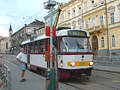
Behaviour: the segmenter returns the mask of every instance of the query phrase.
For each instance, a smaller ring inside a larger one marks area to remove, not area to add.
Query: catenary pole
[[[51,10],[50,11],[50,68],[47,69],[47,72],[48,78],[50,81],[48,85],[47,90],[56,90],[55,81],[55,68],[53,68],[53,14],[54,6],[58,3],[56,1],[50,0],[49,1],[44,3],[45,5],[45,9]]]

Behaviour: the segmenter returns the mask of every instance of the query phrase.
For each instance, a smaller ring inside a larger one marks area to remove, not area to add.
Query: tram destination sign
[[[86,32],[82,31],[74,30],[70,30],[72,31],[68,31],[68,35],[73,36],[87,36]]]

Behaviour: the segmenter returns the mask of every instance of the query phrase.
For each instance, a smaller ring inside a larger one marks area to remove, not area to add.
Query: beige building
[[[10,53],[11,43],[12,28],[10,24],[9,33],[9,37],[1,37],[0,35],[0,53]]]
[[[45,34],[45,24],[44,24],[42,25],[41,26],[41,27],[37,29],[35,29],[35,34],[38,35]]]
[[[113,53],[117,53],[120,52],[120,39],[119,41],[120,35],[119,36],[120,32],[120,0],[71,0],[71,1],[66,4],[65,4],[61,6],[62,10],[59,21],[59,26],[67,26],[76,29],[82,29],[86,30],[90,32],[90,41],[93,52],[96,54],[102,55],[109,54],[110,50],[112,54]],[[108,17],[108,21],[107,19]]]
[[[10,45],[9,38],[7,37],[3,37],[5,38],[0,39],[0,53],[10,53]]]

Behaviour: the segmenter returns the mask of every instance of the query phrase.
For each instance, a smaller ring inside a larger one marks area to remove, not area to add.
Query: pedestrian
[[[21,48],[20,53],[16,56],[18,57],[16,57],[19,62],[20,66],[20,82],[23,82],[27,80],[24,78],[24,76],[25,72],[27,68],[27,58],[24,53],[24,48]]]

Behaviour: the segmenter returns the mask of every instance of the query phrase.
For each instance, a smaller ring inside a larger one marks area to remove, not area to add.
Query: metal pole
[[[105,0],[105,5],[106,17],[107,30],[107,40],[108,48],[107,53],[110,57],[110,36],[109,29],[108,16],[107,3],[107,1]]]
[[[50,68],[53,68],[53,57],[52,59],[53,53],[52,54],[53,51],[52,49],[53,45],[53,32],[52,34],[53,30],[53,22],[52,24],[53,18],[52,14],[53,10],[53,7],[51,7],[50,10],[51,15],[50,18]]]
[[[48,78],[50,81],[49,85],[45,85],[48,86],[47,89],[48,90],[55,90],[55,69],[53,67],[53,9],[56,4],[56,1],[49,0],[48,2],[45,2],[46,6],[45,4],[45,8],[50,10],[50,69],[48,68],[47,70]]]

